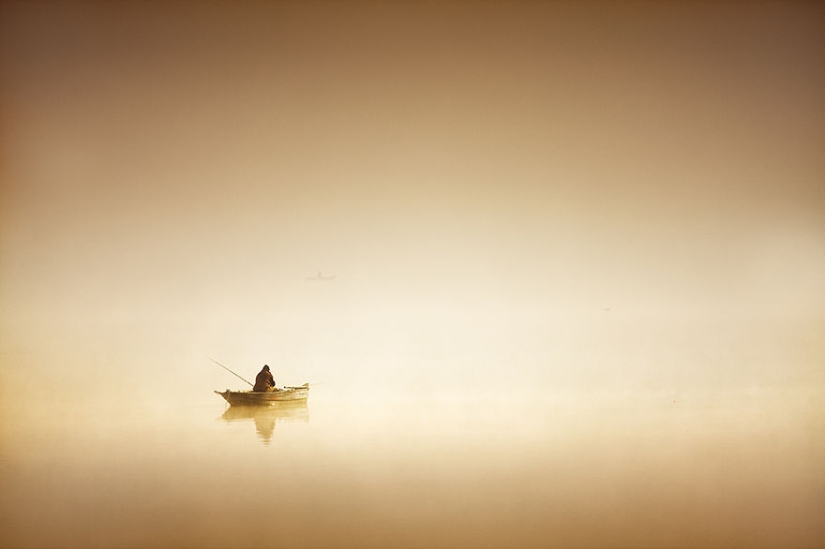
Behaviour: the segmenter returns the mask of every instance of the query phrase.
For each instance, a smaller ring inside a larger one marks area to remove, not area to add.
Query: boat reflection
[[[229,406],[221,417],[228,422],[244,422],[253,421],[258,435],[265,445],[270,445],[277,423],[297,421],[309,422],[308,402],[304,401],[288,401],[275,403],[270,406]]]

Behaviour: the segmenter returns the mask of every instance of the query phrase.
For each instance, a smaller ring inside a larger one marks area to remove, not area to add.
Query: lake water
[[[428,384],[409,378],[404,385],[328,382],[313,386],[308,403],[258,410],[228,408],[212,390],[241,383],[202,358],[197,367],[208,373],[184,398],[169,390],[137,388],[133,399],[126,390],[67,395],[49,389],[30,392],[24,402],[6,391],[3,407],[0,471],[0,546],[9,548],[348,547],[821,547],[825,538],[825,406],[822,385],[783,383],[669,386],[647,382],[587,384],[558,379],[556,388],[517,360],[530,361],[525,355],[500,369],[524,373],[525,383],[491,379],[468,386],[452,381]],[[819,346],[809,347],[807,372],[818,369]],[[771,357],[802,359],[784,347]]]

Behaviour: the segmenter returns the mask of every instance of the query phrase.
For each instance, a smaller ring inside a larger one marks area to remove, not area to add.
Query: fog
[[[4,3],[0,7],[0,520],[0,547],[390,547],[481,546],[816,547],[825,537],[820,518],[825,510],[825,337],[825,135],[823,9],[812,3],[694,5],[690,3],[343,3]],[[254,413],[227,409],[215,390],[247,388],[215,360],[249,381],[268,363],[279,385],[311,383],[307,406]]]

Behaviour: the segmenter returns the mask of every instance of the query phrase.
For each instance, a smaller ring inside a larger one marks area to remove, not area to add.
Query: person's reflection
[[[264,444],[269,445],[271,441],[276,425],[276,418],[272,415],[259,413],[254,415],[254,420],[257,432],[260,438],[263,440]]]
[[[264,407],[252,406],[230,406],[221,417],[228,422],[246,422],[250,420],[254,421],[257,434],[265,445],[270,445],[277,424],[287,421],[308,421],[309,417],[306,400],[298,402],[291,402],[277,403],[271,406]]]

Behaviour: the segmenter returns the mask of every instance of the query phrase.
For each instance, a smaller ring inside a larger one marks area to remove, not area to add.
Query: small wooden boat
[[[298,401],[307,401],[309,390],[309,384],[306,383],[301,386],[289,386],[266,392],[242,391],[233,391],[227,390],[223,392],[215,391],[215,393],[221,395],[231,406],[270,406],[279,402]]]

